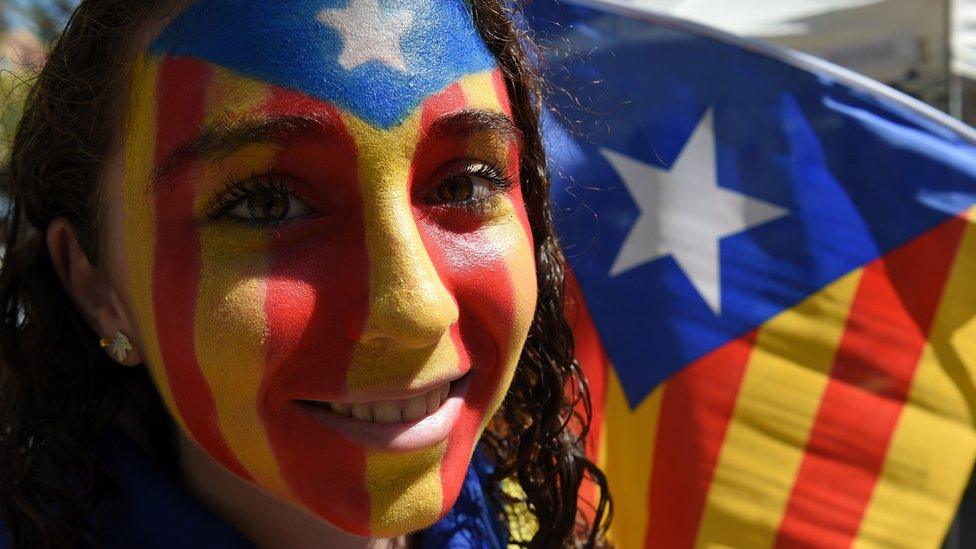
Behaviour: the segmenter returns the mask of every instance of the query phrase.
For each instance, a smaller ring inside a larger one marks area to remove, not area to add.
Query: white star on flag
[[[720,261],[720,240],[727,237],[789,214],[788,210],[719,186],[717,181],[716,152],[712,110],[708,110],[669,171],[664,170],[607,149],[600,150],[620,176],[639,210],[639,217],[630,230],[610,270],[610,276],[615,276],[662,257],[671,256],[686,275],[696,290],[716,315],[721,314]]]
[[[379,0],[350,0],[348,5],[341,9],[323,9],[316,18],[324,24],[336,30],[342,36],[342,50],[337,62],[347,71],[370,61],[378,61],[406,73],[407,68],[399,41],[411,26],[414,14],[408,10],[384,12],[379,5]]]

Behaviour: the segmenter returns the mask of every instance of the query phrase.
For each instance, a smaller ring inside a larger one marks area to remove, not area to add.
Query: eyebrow
[[[149,184],[151,190],[193,161],[206,160],[216,160],[224,158],[248,145],[267,143],[281,143],[294,136],[316,128],[326,135],[334,134],[339,126],[338,122],[329,117],[320,117],[312,115],[267,115],[269,116],[249,117],[233,121],[218,121],[205,125],[197,137],[182,144],[171,151],[156,165],[152,173]]]
[[[266,143],[271,144],[283,143],[296,136],[314,129],[325,135],[337,135],[341,131],[339,121],[333,118],[299,114],[295,115],[270,115],[250,117],[232,121],[224,120],[207,124],[197,137],[182,144],[167,154],[155,167],[150,178],[149,185],[150,191],[195,160],[211,161],[224,158],[249,145]],[[420,137],[421,141],[449,138],[467,139],[481,134],[491,133],[512,144],[520,144],[521,133],[508,116],[496,111],[477,109],[465,109],[441,116],[433,121],[425,133]]]
[[[522,135],[510,118],[500,112],[480,109],[465,109],[441,116],[432,123],[422,139],[434,139],[448,137],[466,139],[480,134],[493,133],[505,141],[518,145],[521,141]]]

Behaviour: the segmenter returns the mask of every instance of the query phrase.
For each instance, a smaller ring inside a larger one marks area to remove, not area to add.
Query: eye
[[[280,176],[264,175],[241,181],[231,181],[221,193],[212,200],[213,208],[208,217],[215,219],[226,217],[239,221],[259,226],[280,224],[288,221],[310,216],[314,213],[310,206],[289,190],[284,178]]]
[[[310,208],[303,202],[286,191],[269,189],[256,190],[244,199],[235,207],[228,211],[228,216],[236,219],[260,223],[273,223],[288,219],[306,216],[311,212]]]
[[[495,186],[494,182],[480,176],[469,174],[456,174],[445,179],[436,189],[438,201],[445,203],[470,202],[483,200],[489,197],[493,191]]]
[[[499,191],[504,191],[511,187],[512,183],[503,173],[492,165],[480,162],[465,161],[455,167],[439,181],[428,199],[433,203],[447,206],[458,205],[469,205],[483,202]]]

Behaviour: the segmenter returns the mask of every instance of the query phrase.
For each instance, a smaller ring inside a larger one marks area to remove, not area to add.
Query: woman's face
[[[199,0],[172,19],[138,57],[131,83],[124,142],[124,171],[118,195],[129,303],[139,324],[137,338],[163,399],[184,433],[229,470],[353,533],[376,536],[401,534],[431,524],[450,509],[460,489],[474,444],[506,393],[534,313],[536,292],[533,244],[518,179],[519,145],[502,76],[478,35],[463,0]]]

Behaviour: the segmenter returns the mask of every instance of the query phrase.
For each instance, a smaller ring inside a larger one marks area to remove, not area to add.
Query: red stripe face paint
[[[169,189],[157,189],[155,196],[157,217],[154,268],[152,282],[153,301],[156,312],[155,325],[169,386],[180,388],[173,392],[179,412],[193,438],[223,464],[235,473],[249,478],[248,474],[231,452],[213,420],[214,405],[209,386],[197,363],[193,335],[196,294],[200,272],[200,245],[197,232],[191,221],[193,217],[194,180],[192,171],[184,171],[167,183]],[[202,93],[209,85],[211,70],[206,64],[188,59],[176,59],[163,62],[159,78],[159,112],[173,114],[159,117],[156,145],[157,164],[188,136],[196,132],[204,117],[205,97]],[[179,84],[185,82],[196,83],[196,92],[183,93]]]
[[[135,78],[127,141],[126,224],[130,228],[126,245],[133,298],[153,377],[180,427],[214,459],[241,477],[345,530],[362,535],[391,536],[423,528],[448,512],[458,494],[475,444],[506,393],[534,313],[536,294],[534,248],[518,180],[519,150],[503,81],[496,70],[466,76],[429,96],[400,124],[382,129],[324,100],[254,80],[192,57],[141,59]],[[153,179],[148,203],[138,187]],[[151,142],[153,154],[136,153]]]
[[[358,170],[356,145],[343,126],[337,109],[291,92],[277,91],[266,108],[270,113],[318,113],[330,120],[334,134],[317,136],[288,145],[276,156],[276,169],[308,183],[310,198],[325,214],[301,227],[282,230],[269,246],[270,268],[265,309],[269,325],[267,367],[260,400],[265,404],[262,415],[283,476],[295,499],[342,529],[368,534],[370,500],[365,485],[366,449],[347,440],[318,421],[295,399],[299,398],[323,402],[339,400],[345,395],[349,362],[368,311],[369,277]]]

